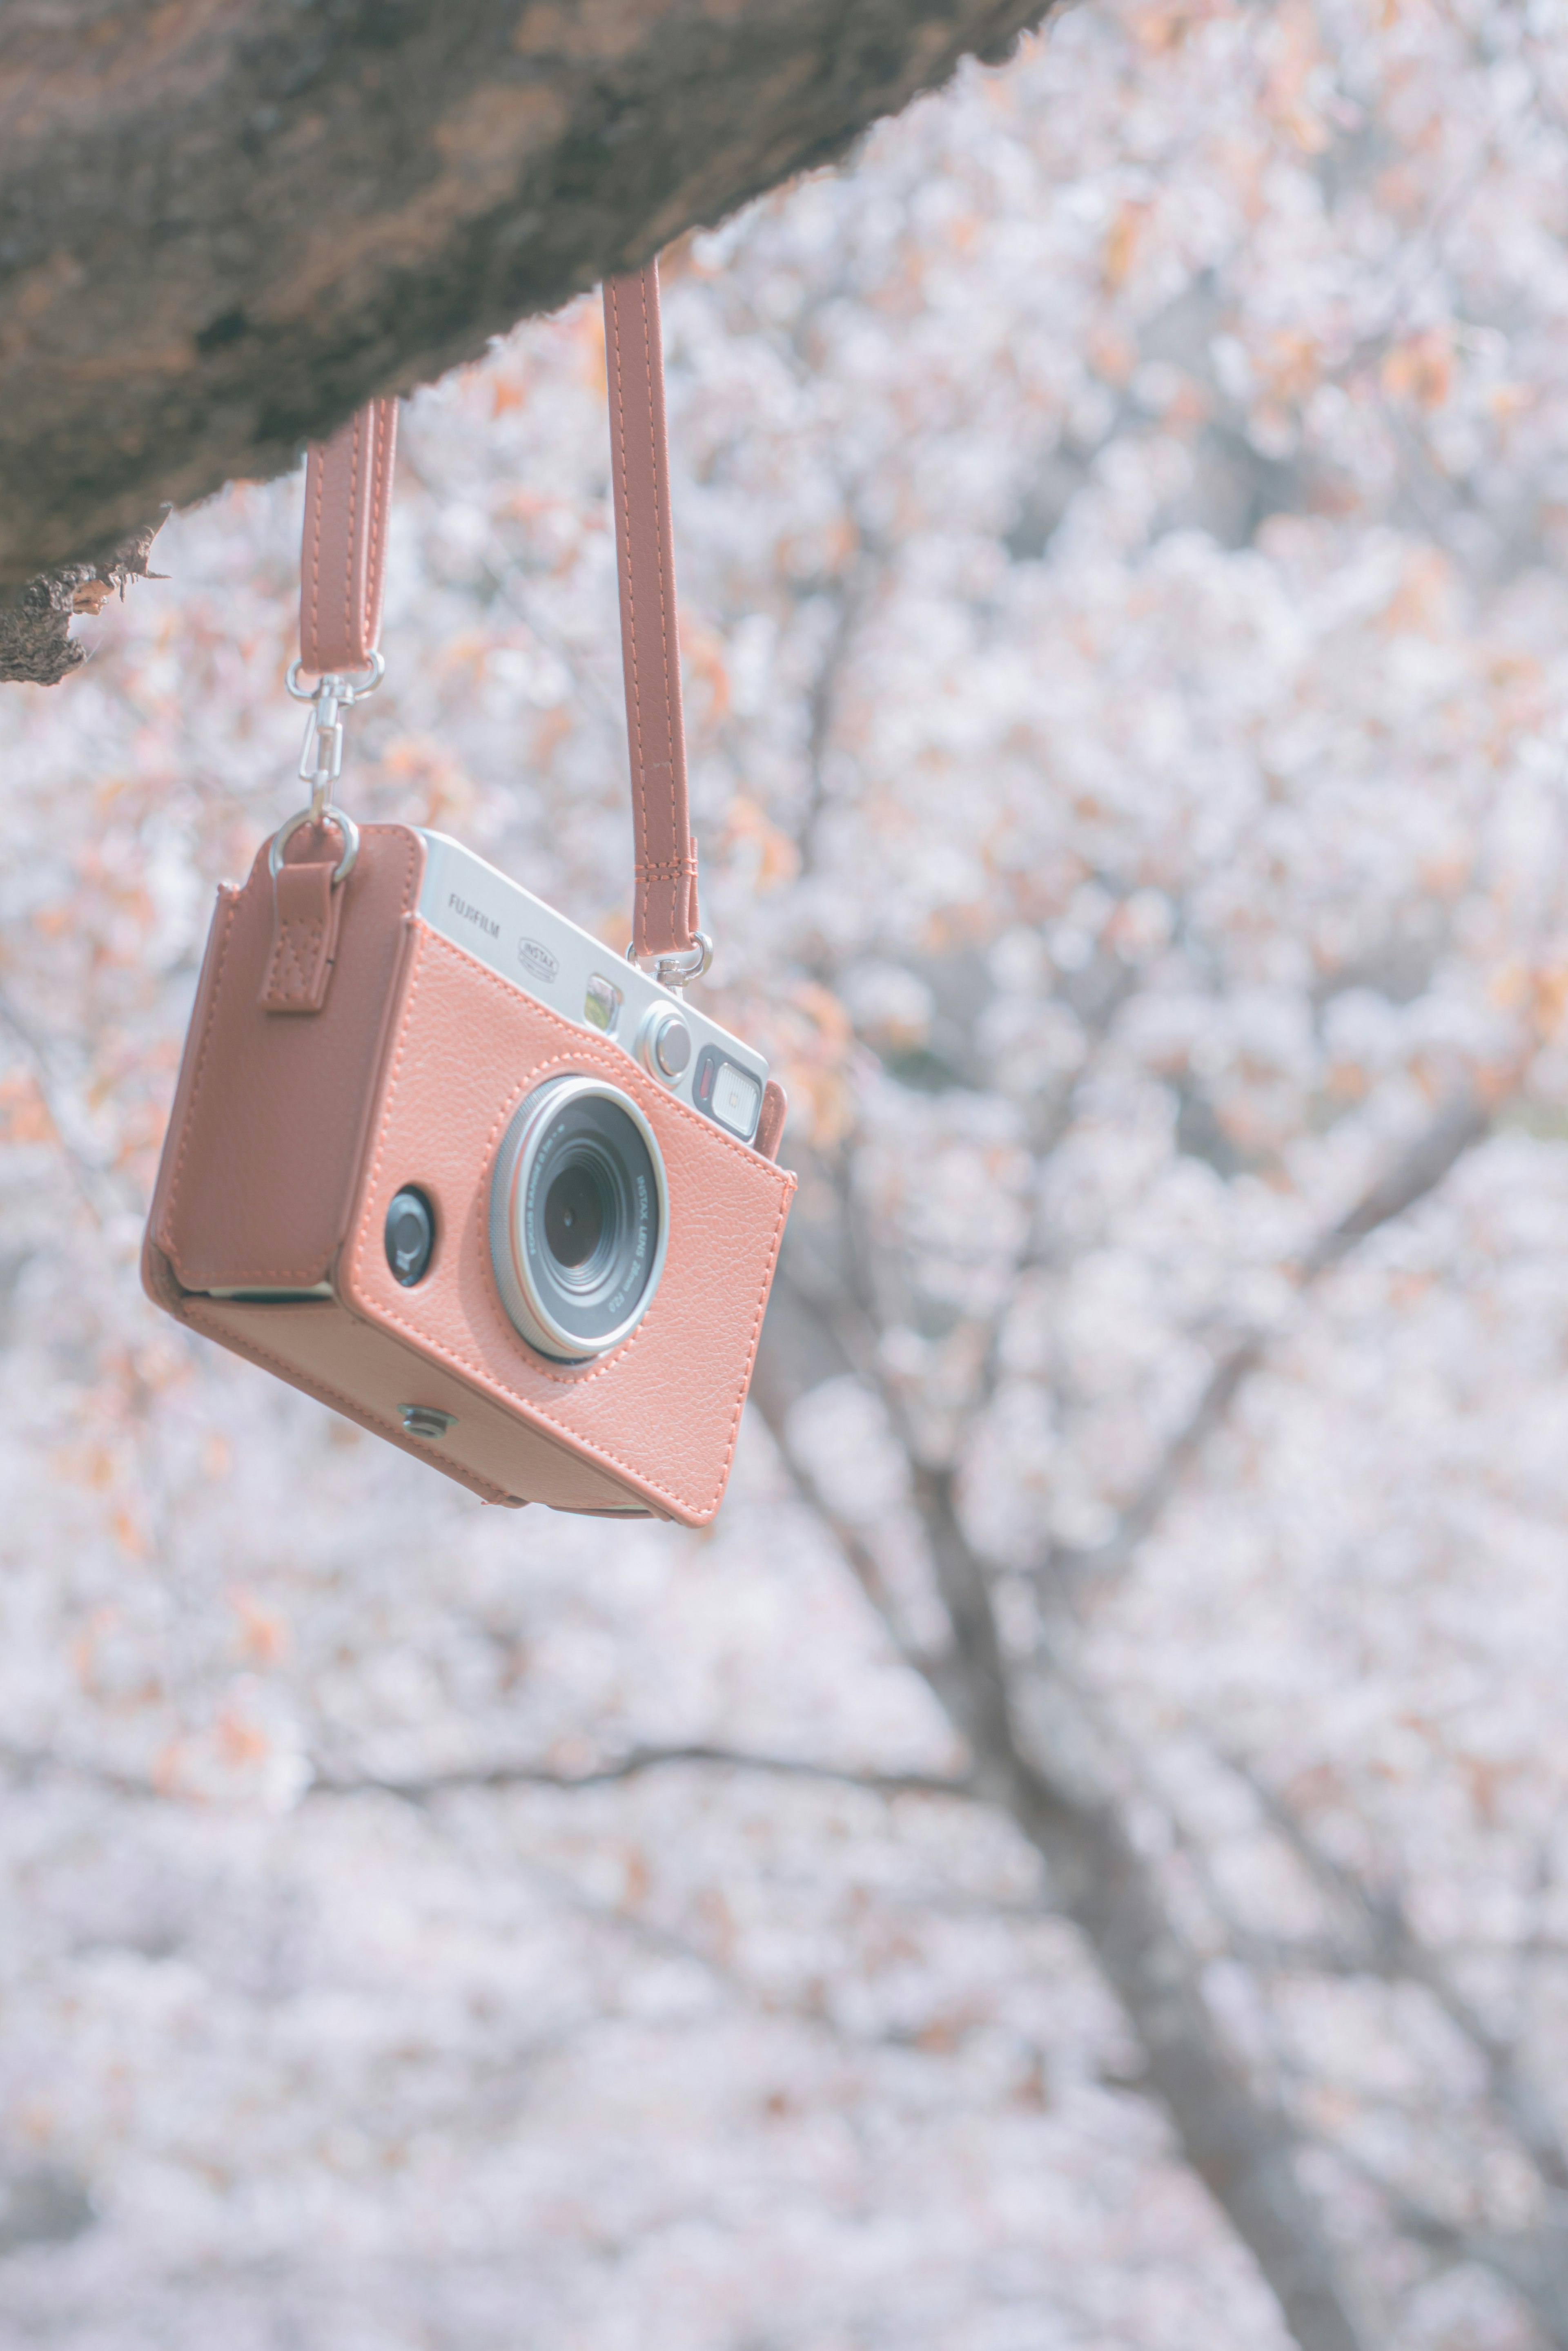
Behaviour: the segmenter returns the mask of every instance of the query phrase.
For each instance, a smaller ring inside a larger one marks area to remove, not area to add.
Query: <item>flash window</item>
[[[754,1133],[761,1107],[762,1089],[757,1079],[710,1044],[701,1054],[693,1082],[693,1096],[699,1107],[727,1131],[748,1142]]]

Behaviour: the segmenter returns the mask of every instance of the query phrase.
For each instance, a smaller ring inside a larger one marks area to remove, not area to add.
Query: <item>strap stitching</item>
[[[630,673],[632,736],[632,779],[639,837],[646,836],[646,810],[640,684],[636,629],[629,475],[626,461],[626,420],[621,351],[618,287],[611,283],[609,314],[614,352],[614,428],[622,513],[622,546],[627,616],[623,647]],[[645,929],[639,906],[636,928],[640,935]]]
[[[637,278],[642,312],[649,461],[653,500],[660,616],[659,638],[663,676],[666,747],[669,756],[671,839],[678,841],[675,726],[670,701],[670,617],[666,599],[666,542],[670,528],[659,467],[657,421],[655,413],[651,331],[648,294],[649,277],[658,265],[651,261]],[[668,919],[670,929],[678,938],[684,926],[678,917],[678,887],[671,882]]]
[[[344,659],[356,659],[356,616],[354,609],[355,569],[365,485],[362,465],[361,437],[363,411],[356,410],[353,415],[348,526],[346,535],[344,583]]]
[[[381,601],[381,568],[384,559],[382,537],[389,492],[389,462],[396,406],[386,400],[374,402],[373,418],[371,494],[367,538],[367,557],[359,659],[369,659],[379,635]]]
[[[264,998],[275,993],[286,999],[307,998],[314,993],[316,966],[320,956],[326,929],[320,918],[296,917],[286,918],[278,925],[278,933],[264,988]],[[290,967],[285,968],[286,957]]]
[[[319,581],[325,474],[325,449],[319,448],[312,452],[312,469],[314,475],[314,495],[312,503],[308,611],[308,630],[302,629],[302,656],[319,653],[320,580]],[[308,647],[305,641],[307,632]]]

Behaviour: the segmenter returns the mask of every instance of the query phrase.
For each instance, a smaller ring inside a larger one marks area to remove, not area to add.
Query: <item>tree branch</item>
[[[1102,1581],[1125,1567],[1161,1519],[1188,1472],[1226,1420],[1241,1388],[1270,1351],[1268,1335],[1252,1332],[1217,1362],[1194,1408],[1105,1541],[1093,1547],[1051,1543],[1039,1572],[1043,1582],[1067,1577]],[[1490,1134],[1497,1112],[1469,1092],[1445,1104],[1432,1123],[1361,1196],[1347,1212],[1324,1231],[1301,1259],[1298,1288],[1303,1296],[1365,1238],[1402,1216],[1437,1188],[1460,1157]]]
[[[1252,1792],[1268,1821],[1327,1898],[1351,1921],[1355,1938],[1353,1948],[1364,1973],[1420,1984],[1481,2060],[1491,2094],[1547,2188],[1559,2196],[1568,2196],[1568,2154],[1554,2118],[1534,2076],[1521,2068],[1517,2044],[1494,2032],[1411,1927],[1403,1901],[1394,1889],[1374,1896],[1351,1871],[1327,1855],[1291,1807],[1241,1759],[1227,1754],[1223,1760]]]
[[[1339,2283],[1334,2255],[1294,2171],[1297,2140],[1286,2121],[1260,2103],[1219,2038],[1188,1953],[1167,1914],[1154,1874],[1127,1835],[1113,1806],[1065,1790],[1023,1750],[1013,1726],[1003,1650],[982,1565],[966,1541],[953,1509],[950,1473],[914,1468],[916,1498],[953,1629],[952,1655],[922,1670],[971,1748],[975,1790],[1006,1810],[1045,1862],[1054,1901],[1084,1933],[1126,2010],[1147,2061],[1149,2085],[1169,2113],[1184,2152],[1260,2264],[1301,2351],[1361,2351],[1363,2339]],[[765,1384],[753,1392],[790,1473],[840,1541],[858,1540],[832,1510],[791,1443],[779,1394]]]
[[[313,1768],[303,1799],[378,1793],[420,1807],[450,1793],[527,1787],[572,1792],[619,1784],[654,1771],[681,1766],[709,1767],[864,1790],[885,1797],[917,1794],[971,1800],[978,1791],[965,1776],[912,1771],[884,1772],[814,1759],[734,1749],[701,1742],[641,1747],[576,1773],[524,1761],[452,1770],[409,1778]],[[49,1772],[82,1781],[119,1796],[168,1802],[172,1792],[144,1777],[48,1749],[28,1749],[0,1741],[0,1764],[20,1779]]]
[[[489,337],[544,310],[844,148],[866,125],[946,79],[966,51],[996,57],[1042,13],[1042,0],[608,0],[592,11],[513,0],[171,0],[151,41],[144,10],[125,0],[53,0],[49,7],[6,11],[0,40],[0,296],[6,316],[0,403],[0,578],[14,587],[51,566],[89,560],[171,501],[184,506],[235,476],[273,475],[372,394],[409,389],[480,354]]]
[[[912,1793],[970,1799],[977,1792],[968,1778],[918,1772],[882,1772],[807,1758],[771,1754],[697,1742],[639,1748],[582,1771],[569,1772],[524,1762],[453,1770],[414,1778],[317,1771],[306,1794],[314,1796],[383,1793],[418,1806],[452,1793],[526,1788],[575,1792],[619,1784],[658,1771],[684,1766],[699,1766],[862,1789],[886,1797]]]

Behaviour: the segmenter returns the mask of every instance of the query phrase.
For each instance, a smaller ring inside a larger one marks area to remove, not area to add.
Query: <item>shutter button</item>
[[[651,1061],[658,1072],[669,1080],[677,1080],[686,1070],[691,1057],[691,1037],[687,1025],[678,1014],[669,1013],[656,1019],[649,1030],[649,1042]]]

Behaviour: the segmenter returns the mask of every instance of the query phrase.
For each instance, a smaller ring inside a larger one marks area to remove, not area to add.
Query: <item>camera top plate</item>
[[[430,927],[476,957],[495,974],[567,1020],[619,1046],[663,1087],[743,1143],[753,1140],[769,1071],[764,1058],[687,1002],[457,841],[435,831],[418,829],[427,857],[416,912]]]

